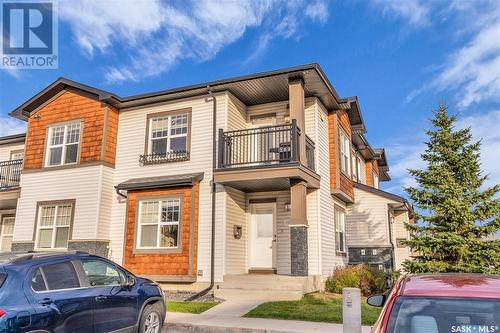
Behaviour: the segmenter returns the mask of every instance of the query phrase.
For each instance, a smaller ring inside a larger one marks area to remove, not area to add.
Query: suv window
[[[32,286],[35,291],[68,289],[81,287],[74,267],[71,262],[64,262],[55,264],[45,265],[35,271],[32,278]]]
[[[36,291],[45,291],[47,288],[40,268],[37,268],[32,277],[31,285],[33,290]]]
[[[121,285],[125,284],[126,278],[124,272],[120,270],[115,266],[110,263],[100,260],[82,260],[82,265],[85,272],[89,280],[90,286],[104,286]]]

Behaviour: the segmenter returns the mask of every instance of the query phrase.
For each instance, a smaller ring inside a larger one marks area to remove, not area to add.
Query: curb
[[[228,327],[214,326],[202,325],[198,325],[182,323],[165,323],[161,333],[290,333],[287,331],[280,331],[264,329],[254,329],[248,328]]]

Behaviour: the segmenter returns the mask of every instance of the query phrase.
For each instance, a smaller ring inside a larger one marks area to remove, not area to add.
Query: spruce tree
[[[409,173],[415,180],[418,186],[405,188],[416,209],[415,223],[406,225],[412,235],[411,239],[405,242],[416,254],[413,260],[408,260],[403,263],[404,270],[411,273],[440,272],[471,272],[500,274],[500,240],[491,238],[500,231],[500,184],[485,189],[481,187],[488,176],[481,171],[480,156],[481,141],[473,142],[470,128],[460,129],[455,128],[457,116],[448,114],[446,105],[440,103],[438,110],[433,111],[434,117],[431,121],[434,128],[427,131],[428,138],[427,147],[421,158],[427,164],[424,170],[410,169]]]

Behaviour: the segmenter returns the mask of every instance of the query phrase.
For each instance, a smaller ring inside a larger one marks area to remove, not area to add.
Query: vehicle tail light
[[[0,317],[3,317],[6,313],[6,311],[2,309],[0,309]]]

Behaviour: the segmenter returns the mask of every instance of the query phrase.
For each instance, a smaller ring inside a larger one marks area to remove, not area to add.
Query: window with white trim
[[[81,122],[62,125],[57,125],[49,127],[48,139],[46,157],[46,166],[54,166],[77,163],[79,148],[81,137]]]
[[[149,139],[149,154],[157,154],[180,153],[187,152],[188,148],[188,121],[189,113],[180,113],[182,114],[167,115],[150,118],[150,127]]]
[[[158,249],[178,248],[179,244],[179,228],[181,209],[181,202],[180,198],[170,198],[158,200],[144,200],[139,202],[139,215],[137,239],[137,249],[147,249],[149,248]]]
[[[15,150],[10,152],[10,160],[23,160],[24,158],[24,150]]]
[[[68,241],[70,237],[70,230],[72,219],[73,205],[70,203],[63,203],[59,204],[45,204],[39,206],[37,227],[36,234],[36,248],[40,249],[44,248],[61,249],[67,248]]]
[[[345,220],[345,212],[339,208],[335,208],[335,247],[337,252],[342,252],[342,253],[346,252],[346,243]]]
[[[12,215],[12,217],[3,217],[2,219],[2,223],[0,233],[0,246],[1,252],[7,252],[11,251],[11,247],[13,235],[15,219]]]
[[[345,174],[349,175],[351,174],[350,165],[350,159],[351,151],[350,147],[351,147],[349,139],[346,133],[342,130],[340,130],[340,139],[341,165],[341,169]]]
[[[379,187],[379,179],[378,175],[374,172],[372,172],[373,186],[373,187],[378,189]]]

